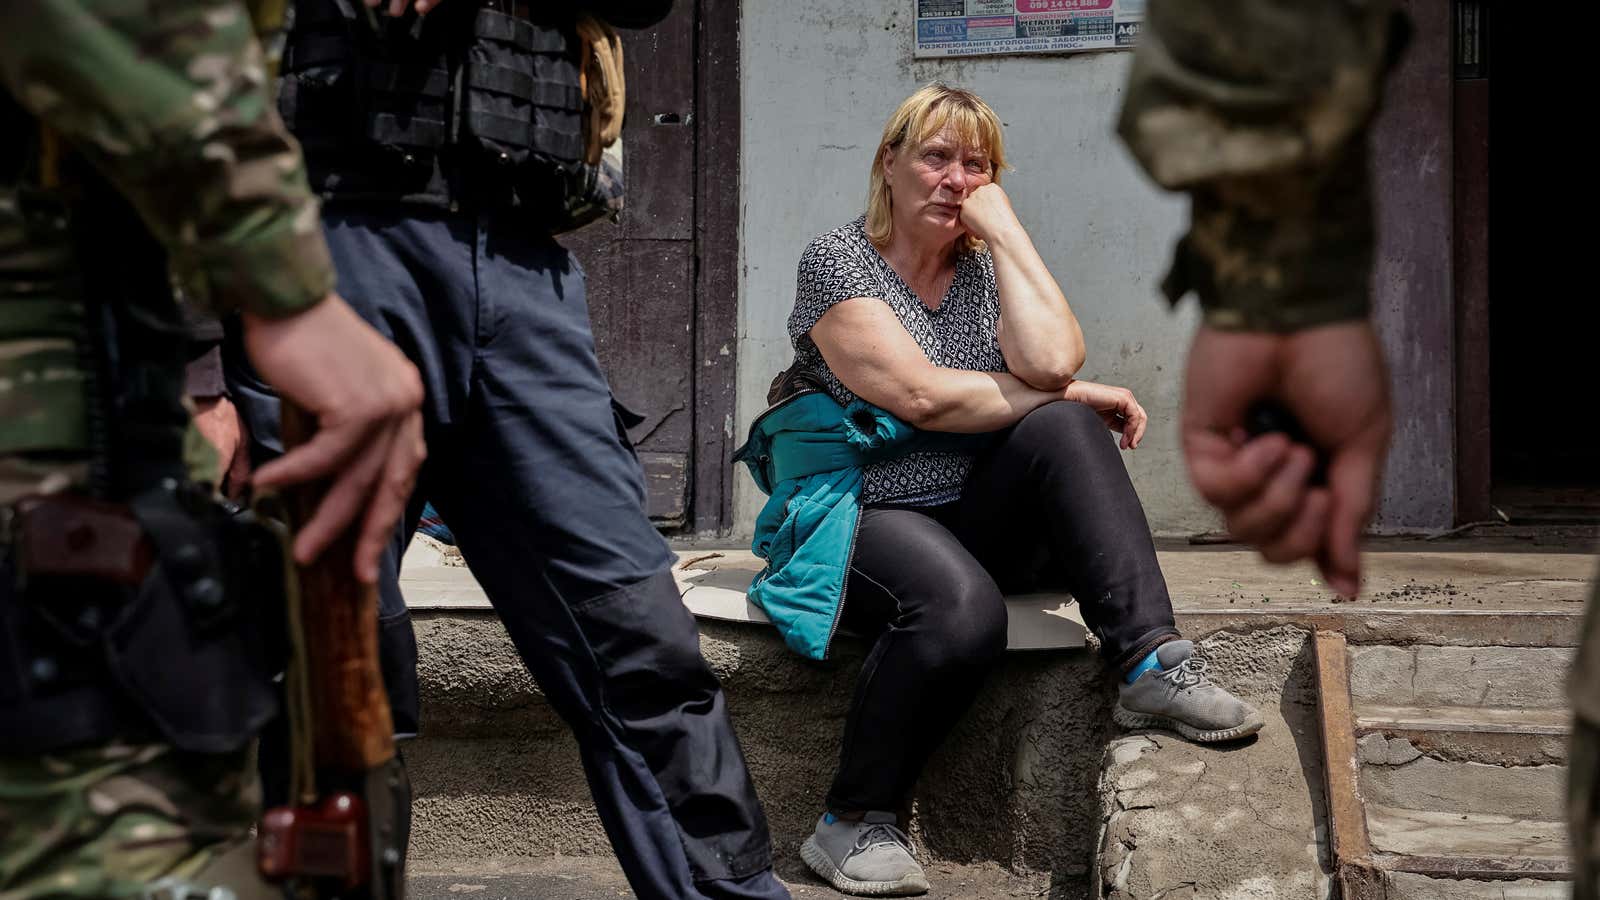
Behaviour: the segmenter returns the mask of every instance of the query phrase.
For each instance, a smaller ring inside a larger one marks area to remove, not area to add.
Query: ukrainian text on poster
[[[1144,14],[1145,0],[913,0],[916,6],[916,57],[934,57],[1032,53],[1053,53],[1127,48],[1135,45]]]

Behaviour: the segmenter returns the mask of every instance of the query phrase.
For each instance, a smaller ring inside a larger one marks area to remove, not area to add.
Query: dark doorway
[[[618,401],[641,418],[629,431],[645,471],[650,516],[664,531],[715,533],[731,527],[730,421],[736,372],[738,163],[738,0],[679,2],[666,20],[648,31],[623,31],[627,97],[623,142],[625,205],[620,222],[596,224],[563,239],[586,267],[596,347]]]
[[[1503,52],[1494,39],[1504,34],[1485,18],[1480,22],[1478,59],[1458,57],[1457,108],[1457,160],[1460,167],[1463,130],[1481,147],[1487,204],[1481,231],[1488,313],[1489,442],[1492,504],[1517,524],[1576,524],[1600,521],[1600,403],[1595,366],[1600,363],[1600,305],[1579,293],[1550,258],[1553,247],[1509,233],[1541,219],[1559,171],[1516,164],[1510,153],[1493,151],[1492,140],[1521,132],[1507,118],[1546,76],[1520,70],[1522,55]],[[1457,8],[1487,18],[1490,2],[1459,2]],[[1458,249],[1475,249],[1477,237],[1458,233]],[[1507,238],[1491,241],[1492,221]],[[1458,176],[1457,208],[1464,197]],[[1569,227],[1582,228],[1576,218]]]

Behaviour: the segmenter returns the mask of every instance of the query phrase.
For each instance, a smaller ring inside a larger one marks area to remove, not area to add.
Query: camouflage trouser
[[[1568,806],[1570,821],[1575,883],[1573,897],[1578,898],[1592,898],[1600,896],[1600,727],[1580,717],[1575,719],[1569,756]]]
[[[0,900],[278,900],[285,895],[256,876],[249,830],[258,815],[259,799],[252,751],[214,755],[182,753],[164,744],[114,745],[27,757],[0,757]]]

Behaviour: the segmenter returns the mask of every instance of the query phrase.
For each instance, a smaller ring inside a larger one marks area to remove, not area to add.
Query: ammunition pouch
[[[164,740],[185,751],[216,753],[240,749],[277,711],[272,682],[286,656],[282,606],[285,550],[278,528],[248,512],[234,514],[201,488],[168,480],[120,506],[71,495],[25,498],[10,511],[10,542],[0,563],[0,753],[33,753],[116,738]]]

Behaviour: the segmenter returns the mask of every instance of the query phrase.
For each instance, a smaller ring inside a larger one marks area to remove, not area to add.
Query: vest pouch
[[[575,42],[570,37],[570,29],[533,22],[490,9],[478,9],[463,69],[463,122],[465,130],[493,162],[512,168],[532,167],[547,172],[551,163],[576,163],[584,150],[582,117],[583,99]]]
[[[442,36],[410,17],[398,20],[381,15],[377,32],[363,20],[347,20],[337,4],[320,0],[302,0],[296,6],[295,24],[284,51],[278,90],[278,110],[288,126],[313,158],[353,156],[361,161],[362,179],[395,184],[402,192],[410,181],[429,178],[438,152],[449,140],[453,89]]]
[[[451,93],[450,76],[441,59],[436,61],[400,62],[381,59],[368,59],[361,68],[365,97],[366,137],[398,157],[400,166],[418,169],[431,168],[436,153],[448,142]]]
[[[156,566],[128,609],[128,615],[108,638],[107,657],[110,675],[166,740],[185,752],[228,753],[245,745],[276,714],[277,702],[258,642],[241,628],[210,630],[196,628],[185,614],[184,602],[165,570]]]
[[[254,537],[249,521],[232,522],[220,508],[159,488],[136,498],[131,507],[156,546],[160,564],[153,566],[123,615],[105,635],[108,673],[160,733],[180,750],[210,753],[230,752],[244,746],[278,711],[271,679],[282,663],[275,635],[282,632],[281,607],[262,602],[270,595],[281,595],[282,556],[274,564],[266,537]]]

